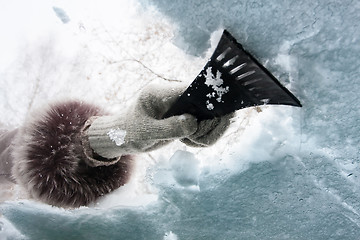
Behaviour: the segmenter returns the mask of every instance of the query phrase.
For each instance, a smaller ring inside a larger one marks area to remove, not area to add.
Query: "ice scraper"
[[[224,30],[221,38],[212,56],[200,73],[186,90],[164,116],[164,118],[187,113],[194,115],[199,120],[211,119],[215,117],[219,117],[243,108],[267,104],[286,105],[301,107],[300,101],[286,88],[262,65],[249,53],[245,50],[227,30]]]

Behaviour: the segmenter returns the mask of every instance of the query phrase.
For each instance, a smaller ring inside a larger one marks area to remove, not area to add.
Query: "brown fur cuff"
[[[69,101],[54,104],[43,110],[36,113],[32,118],[27,120],[25,125],[20,130],[16,137],[13,151],[14,163],[12,172],[17,182],[27,189],[31,196],[53,205],[65,207],[75,207],[87,205],[102,196],[125,184],[129,179],[132,163],[132,157],[127,155],[114,159],[105,159],[98,156],[92,151],[83,135],[85,124],[90,117],[103,115],[105,113],[98,107],[78,101]]]

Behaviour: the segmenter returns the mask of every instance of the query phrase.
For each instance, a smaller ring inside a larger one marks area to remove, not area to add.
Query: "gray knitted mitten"
[[[223,135],[227,129],[230,125],[231,121],[230,120],[234,117],[235,113],[231,113],[224,116],[222,117],[209,120],[205,120],[198,123],[198,130],[193,134],[185,138],[181,139],[182,142],[189,146],[194,147],[207,147],[212,145],[218,141]]]
[[[151,85],[144,90],[140,95],[135,104],[131,106],[127,113],[121,116],[110,116],[94,117],[89,120],[91,125],[86,132],[91,147],[97,154],[107,158],[114,158],[125,154],[151,151],[164,145],[175,139],[180,139],[189,136],[197,131],[197,120],[192,116],[188,114],[162,119],[162,117],[183,91],[184,87],[172,88],[155,86]]]
[[[171,88],[167,86],[157,86],[151,85],[142,92],[137,100],[123,116],[110,116],[92,117],[87,124],[91,126],[86,130],[85,135],[88,139],[90,146],[95,152],[103,157],[112,158],[131,153],[147,152],[158,148],[176,139],[180,139],[186,144],[190,146],[207,146],[213,144],[221,136],[228,126],[230,122],[230,114],[226,117],[198,122],[192,115],[186,114],[179,116],[175,116],[164,119],[162,117],[177,99],[185,90],[186,86],[179,86]]]

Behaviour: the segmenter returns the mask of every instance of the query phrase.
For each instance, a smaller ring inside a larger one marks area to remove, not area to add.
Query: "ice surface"
[[[288,1],[235,0],[225,1],[208,0],[188,1],[145,0],[135,1],[35,1],[15,0],[3,2],[0,9],[0,28],[3,34],[0,40],[0,110],[0,121],[7,125],[20,126],[29,111],[53,99],[74,97],[106,106],[113,112],[120,112],[127,107],[136,93],[152,81],[167,85],[173,81],[192,82],[211,54],[222,27],[226,28],[287,87],[300,99],[303,105],[302,109],[280,106],[267,106],[238,111],[229,130],[221,140],[213,146],[205,149],[189,148],[177,141],[157,151],[139,156],[134,175],[129,184],[102,199],[93,206],[70,210],[55,208],[33,201],[16,199],[0,204],[1,220],[0,239],[21,239],[20,233],[30,239],[109,239],[355,239],[360,235],[360,139],[359,78],[360,34],[358,25],[360,5],[358,1],[314,0]],[[54,13],[53,6],[62,9],[71,21],[65,23]]]

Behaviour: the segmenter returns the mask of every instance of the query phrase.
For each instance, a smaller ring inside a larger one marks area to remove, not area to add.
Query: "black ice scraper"
[[[219,117],[243,108],[267,104],[286,105],[301,107],[300,101],[287,89],[263,66],[250,54],[243,49],[243,48],[228,31],[224,30],[221,38],[212,56],[204,68],[192,83],[164,116],[164,118],[185,113],[193,114],[199,120],[211,119],[215,117]]]

